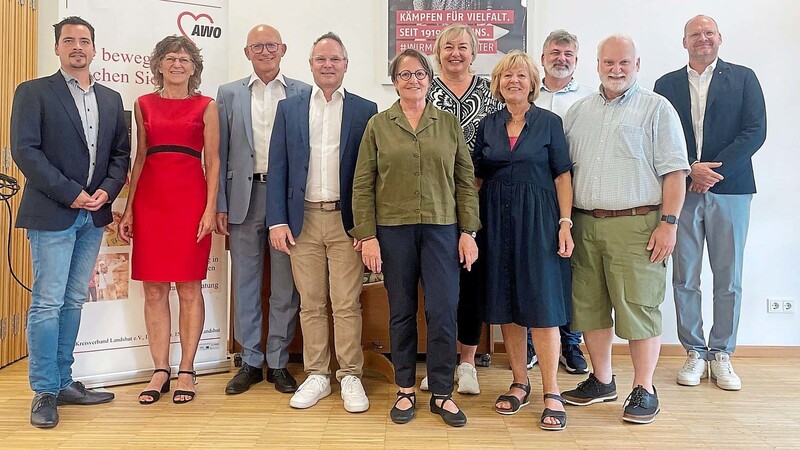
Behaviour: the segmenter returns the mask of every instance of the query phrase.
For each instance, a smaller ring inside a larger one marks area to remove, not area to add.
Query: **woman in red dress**
[[[181,356],[176,389],[173,396],[174,403],[186,403],[194,398],[195,375],[193,364],[204,322],[205,309],[200,282],[205,278],[215,220],[219,175],[219,127],[217,107],[212,98],[200,95],[198,91],[203,67],[202,58],[195,44],[185,37],[169,36],[157,44],[151,57],[151,69],[155,77],[156,92],[139,97],[134,106],[137,129],[137,152],[132,172],[127,206],[119,226],[119,236],[128,243],[133,237],[132,264],[132,279],[143,281],[145,300],[144,314],[150,349],[155,369],[149,385],[139,396],[140,403],[149,404],[159,400],[161,394],[169,391],[170,370],[169,355],[171,325],[169,299],[171,282],[175,282],[180,304],[179,321]]]

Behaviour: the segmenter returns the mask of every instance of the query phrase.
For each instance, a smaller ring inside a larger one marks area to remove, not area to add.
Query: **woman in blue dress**
[[[519,51],[512,51],[499,62],[492,73],[491,88],[493,95],[507,104],[505,108],[486,117],[478,127],[473,157],[477,177],[483,181],[480,193],[480,213],[484,231],[479,242],[485,263],[483,315],[487,323],[500,324],[514,379],[509,391],[497,399],[495,410],[501,414],[513,414],[528,403],[530,389],[526,369],[526,328],[531,328],[541,371],[545,406],[540,425],[544,430],[563,430],[566,426],[566,416],[556,378],[560,348],[559,326],[569,322],[571,307],[571,279],[569,259],[574,246],[570,232],[572,201],[571,163],[561,121],[557,115],[532,105],[539,91],[540,77],[531,56]]]

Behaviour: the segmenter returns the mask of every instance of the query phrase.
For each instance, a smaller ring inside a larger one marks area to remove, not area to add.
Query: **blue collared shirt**
[[[610,100],[604,96],[602,90],[575,103],[563,121],[571,159],[574,163],[574,204],[577,208],[589,210],[596,209],[619,210],[648,205],[659,205],[662,201],[662,177],[671,172],[681,170],[688,172],[689,168],[685,140],[680,120],[677,113],[667,99],[635,84],[622,95]]]
[[[90,84],[87,90],[83,90],[77,79],[72,76],[61,69],[60,71],[64,78],[75,103],[78,112],[80,117],[89,153],[89,160],[88,177],[86,183],[88,187],[91,183],[96,164],[97,146],[97,141],[99,122],[98,106],[94,88],[95,80],[90,76]]]

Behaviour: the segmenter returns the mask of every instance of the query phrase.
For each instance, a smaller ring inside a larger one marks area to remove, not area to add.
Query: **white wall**
[[[650,89],[658,76],[685,65],[687,56],[681,44],[683,25],[691,17],[702,12],[717,19],[724,39],[720,54],[723,59],[754,68],[764,89],[769,119],[767,142],[754,159],[759,193],[754,197],[743,284],[744,296],[739,337],[739,345],[800,345],[800,314],[778,315],[766,313],[766,298],[772,296],[792,298],[800,304],[800,238],[791,229],[800,225],[800,176],[794,167],[800,159],[792,149],[800,142],[800,126],[793,123],[800,93],[791,68],[800,53],[800,33],[795,20],[800,10],[795,1],[709,0],[701,3],[693,0],[676,0],[664,2],[628,0],[604,1],[575,1],[529,0],[529,52],[538,59],[543,39],[554,28],[564,28],[578,35],[582,44],[576,77],[584,84],[595,86],[599,84],[595,68],[595,48],[598,41],[608,34],[620,32],[632,35],[638,42],[641,58],[640,84]],[[316,37],[330,30],[340,35],[348,49],[350,61],[345,88],[375,101],[383,110],[396,99],[393,88],[376,83],[375,62],[379,50],[387,47],[380,33],[383,9],[380,0],[296,0],[292,2],[235,0],[230,2],[228,34],[230,49],[228,61],[206,63],[228,64],[231,80],[249,75],[251,69],[242,52],[247,32],[255,23],[266,22],[278,28],[289,48],[283,64],[283,73],[311,82],[307,59],[311,44]],[[47,75],[57,69],[57,61],[53,54],[52,24],[57,21],[57,0],[42,0],[40,15],[40,72]],[[674,309],[671,292],[662,308],[664,315],[664,343],[677,343]],[[710,295],[712,280],[707,266],[702,282],[707,301],[703,308],[706,322],[711,323]]]

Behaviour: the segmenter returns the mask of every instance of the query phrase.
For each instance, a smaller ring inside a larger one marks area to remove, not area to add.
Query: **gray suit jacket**
[[[251,109],[251,93],[248,84],[250,76],[221,86],[218,91],[217,101],[220,123],[220,142],[219,146],[220,162],[220,187],[218,195],[217,212],[228,212],[228,223],[241,224],[244,220],[248,210],[252,185],[254,148]],[[285,77],[287,98],[311,89],[309,84]]]

